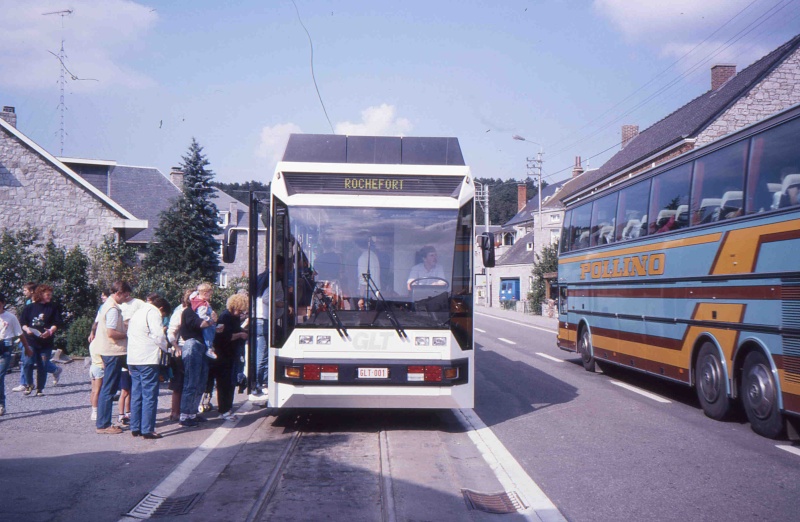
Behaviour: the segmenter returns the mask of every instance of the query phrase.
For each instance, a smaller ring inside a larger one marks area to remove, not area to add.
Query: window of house
[[[230,219],[230,212],[226,211],[222,212],[218,212],[218,222],[220,226],[224,227],[228,226]]]
[[[561,219],[561,217],[559,213],[554,213],[549,215],[550,223],[552,224],[556,224],[560,223]]]
[[[619,192],[619,200],[616,219],[616,241],[626,241],[647,235],[648,209],[648,204],[651,182],[649,179],[628,187]]]
[[[660,233],[678,229],[688,226],[688,210],[692,168],[692,164],[688,163],[664,172],[653,178],[649,210],[649,234]]]
[[[700,158],[695,162],[692,192],[692,225],[700,224],[723,220],[742,215],[743,211],[743,196],[745,169],[748,141],[743,141],[731,145]]]

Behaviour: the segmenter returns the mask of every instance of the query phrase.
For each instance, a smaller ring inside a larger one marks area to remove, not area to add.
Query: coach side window
[[[619,194],[619,200],[616,221],[616,237],[617,241],[626,241],[647,235],[647,225],[648,203],[651,183],[649,179],[621,190]]]
[[[800,147],[800,117],[781,126],[768,130],[753,137],[751,143],[747,191],[747,199],[746,210],[748,214],[774,210],[800,204]]]
[[[614,242],[615,217],[616,211],[618,194],[614,192],[595,201],[593,205],[591,227],[591,246],[596,246],[608,244]]]
[[[653,178],[650,202],[649,233],[660,233],[682,228],[688,225],[688,206],[692,167],[691,162],[664,172]]]
[[[590,243],[590,230],[592,210],[592,204],[588,203],[576,208],[572,210],[572,217],[570,229],[570,250],[575,250],[588,247]]]
[[[700,158],[695,162],[692,192],[692,225],[700,224],[728,219],[742,215],[743,211],[743,194],[746,156],[748,142],[742,141],[719,150]]]
[[[572,211],[567,211],[565,213],[562,225],[560,241],[560,251],[564,253],[569,251],[570,224],[571,222]]]

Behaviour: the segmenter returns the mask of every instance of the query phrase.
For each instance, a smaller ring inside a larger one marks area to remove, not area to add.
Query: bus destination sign
[[[309,173],[284,172],[285,181],[289,195],[298,194],[356,194],[406,196],[433,196],[458,197],[464,176],[434,176],[358,174]]]

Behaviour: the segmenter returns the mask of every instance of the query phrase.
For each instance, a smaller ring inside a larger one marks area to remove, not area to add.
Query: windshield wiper
[[[387,317],[395,329],[399,337],[402,339],[408,340],[408,336],[407,334],[397,319],[394,313],[391,309],[387,301],[384,299],[371,276],[367,272],[362,275],[368,286],[368,289],[372,291],[382,304]],[[377,314],[375,318],[377,320]]]
[[[325,306],[325,310],[340,337],[349,340],[350,338],[348,333],[343,323],[338,316],[333,306],[333,302],[330,296],[327,295],[319,283],[312,283],[308,274],[302,274],[302,277],[312,291],[313,296],[319,299]]]

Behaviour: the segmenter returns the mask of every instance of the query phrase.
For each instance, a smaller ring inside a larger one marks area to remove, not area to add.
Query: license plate
[[[358,368],[358,378],[371,379],[387,379],[389,376],[389,372],[388,368]]]

